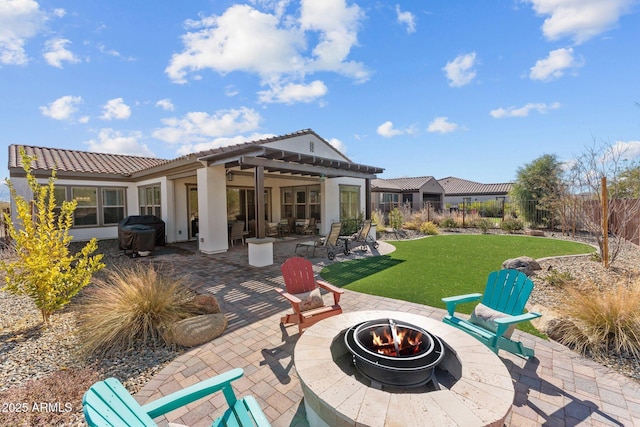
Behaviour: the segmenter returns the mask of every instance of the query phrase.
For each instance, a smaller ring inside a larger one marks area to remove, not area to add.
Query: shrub
[[[523,229],[523,224],[520,220],[516,219],[506,219],[501,222],[500,227],[501,229],[510,233],[514,233]]]
[[[494,227],[494,223],[490,220],[485,218],[479,218],[481,219],[477,219],[474,223],[474,226],[481,230],[482,234],[487,234],[489,229],[493,228]]]
[[[563,287],[566,285],[570,284],[576,280],[569,272],[561,272],[557,270],[553,269],[545,276],[544,280],[550,285],[556,287]]]
[[[549,332],[560,342],[571,347],[584,354],[590,353],[595,355],[604,354],[611,350],[632,355],[636,358],[640,358],[640,300],[640,281],[636,281],[633,285],[620,282],[605,290],[596,289],[587,291],[574,288],[567,289],[567,297],[559,310],[561,316],[566,316],[567,320],[557,322]]]
[[[384,215],[380,210],[374,210],[371,214],[371,216],[372,224],[376,224],[378,228],[384,228],[385,224],[385,220]]]
[[[437,227],[434,223],[430,222],[423,222],[420,226],[419,231],[424,234],[429,235],[435,235],[439,234]]]
[[[453,229],[458,227],[458,224],[453,217],[445,217],[440,220],[439,225],[442,228],[449,229]]]
[[[97,250],[97,239],[93,239],[85,245],[79,253],[72,255],[68,249],[72,238],[68,233],[73,223],[73,213],[77,205],[76,201],[62,201],[61,208],[57,208],[54,185],[56,174],[54,170],[46,185],[40,185],[32,172],[31,165],[35,157],[26,155],[23,148],[20,152],[28,186],[33,196],[33,203],[18,194],[11,182],[6,181],[16,205],[18,224],[13,223],[10,216],[5,213],[5,220],[9,234],[14,242],[12,246],[14,258],[10,263],[0,258],[0,267],[4,272],[6,285],[3,289],[15,294],[29,296],[40,311],[44,323],[48,323],[51,315],[69,303],[74,296],[90,282],[93,274],[104,267],[101,254],[91,256]]]
[[[137,265],[125,270],[108,271],[106,280],[98,280],[88,291],[82,302],[80,317],[80,334],[83,344],[82,350],[88,354],[104,354],[114,351],[130,348],[136,341],[149,342],[157,345],[161,341],[167,344],[170,338],[168,334],[172,323],[189,317],[197,313],[197,308],[192,301],[194,294],[187,288],[185,278],[177,278],[157,272],[153,265]]]
[[[99,373],[89,368],[78,369],[74,368],[57,372],[39,379],[28,381],[23,387],[14,387],[0,393],[0,402],[6,402],[6,404],[20,405],[21,412],[15,410],[0,411],[0,426],[42,426],[65,425],[77,425],[78,419],[82,419],[82,397],[84,393],[92,384],[101,379]],[[47,405],[46,409],[39,405]]]
[[[396,231],[401,229],[403,224],[403,216],[401,212],[398,208],[394,208],[389,214],[389,225]]]

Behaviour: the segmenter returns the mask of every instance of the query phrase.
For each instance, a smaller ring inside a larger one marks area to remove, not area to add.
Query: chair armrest
[[[495,323],[499,325],[503,324],[508,326],[522,322],[531,320],[542,316],[540,313],[532,312],[527,312],[529,313],[524,313],[520,315],[506,317],[494,319]]]
[[[315,280],[318,285],[318,286],[330,292],[334,293],[343,294],[344,290],[333,285],[325,281],[319,280]]]
[[[303,301],[294,295],[287,292],[280,288],[275,288],[276,293],[277,292],[286,299],[290,301],[291,303],[295,304],[299,304]]]
[[[244,372],[242,368],[236,368],[183,389],[175,392],[142,406],[142,409],[152,418],[158,417],[218,391],[222,390],[229,406],[233,406],[237,399],[231,387],[231,382],[243,376]]]
[[[498,338],[502,337],[509,327],[511,325],[534,319],[540,317],[541,313],[531,312],[529,313],[524,313],[520,315],[506,317],[494,319],[494,321],[497,325],[496,333],[496,337]]]
[[[454,316],[455,310],[456,305],[459,304],[468,302],[479,301],[483,295],[479,293],[473,293],[469,294],[447,297],[441,299],[446,305],[447,310],[450,316]]]
[[[322,288],[332,293],[333,295],[334,301],[334,305],[339,305],[340,296],[344,293],[344,290],[337,287],[327,282],[320,280],[316,280],[318,287]]]

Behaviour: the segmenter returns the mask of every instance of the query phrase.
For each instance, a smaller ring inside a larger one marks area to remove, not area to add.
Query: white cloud
[[[29,59],[24,47],[27,41],[37,35],[42,28],[46,18],[45,14],[41,11],[37,2],[33,0],[16,0],[6,1],[0,1],[0,63],[16,65],[22,65],[27,63]]]
[[[123,98],[116,98],[108,101],[103,107],[103,113],[100,118],[104,120],[121,119],[128,119],[131,114],[131,108],[123,102]]]
[[[431,122],[427,128],[428,132],[435,133],[441,133],[443,134],[452,132],[458,129],[459,125],[448,121],[448,117],[440,116],[442,117],[437,117]]]
[[[178,152],[183,154],[190,152],[194,149],[200,151],[201,144],[209,144],[207,147],[223,144],[231,145],[224,142],[236,138],[242,138],[235,135],[256,131],[262,118],[255,110],[244,107],[239,109],[221,110],[211,114],[204,112],[191,112],[180,118],[170,118],[161,120],[165,127],[157,129],[153,132],[153,137],[169,143],[182,145]]]
[[[59,18],[65,17],[66,13],[65,9],[61,8],[57,8],[53,10],[53,15]]]
[[[337,150],[344,155],[346,155],[347,151],[347,147],[346,146],[343,142],[338,139],[334,138],[328,139],[328,143]]]
[[[538,80],[547,81],[559,78],[564,75],[565,70],[579,67],[583,65],[583,61],[575,59],[573,48],[561,48],[549,52],[549,57],[537,61],[535,65],[531,67],[529,77],[533,80]]]
[[[571,37],[577,45],[589,39],[615,27],[620,17],[624,14],[630,12],[634,0],[528,0],[537,14],[547,16],[542,26],[542,32],[548,40],[557,40],[563,37]]]
[[[52,102],[47,106],[41,106],[39,108],[43,115],[58,120],[69,120],[77,110],[77,105],[83,102],[81,96],[69,96],[71,95],[61,97]]]
[[[166,111],[174,111],[175,108],[173,104],[169,98],[165,98],[158,101],[157,101],[155,105],[161,108]]]
[[[382,136],[388,138],[399,135],[403,133],[401,130],[395,129],[394,130],[393,123],[390,121],[386,121],[386,122],[377,127],[377,133]]]
[[[72,63],[77,63],[81,61],[71,51],[66,48],[67,44],[71,43],[70,40],[59,38],[48,40],[45,44],[45,48],[46,50],[43,56],[49,65],[59,68],[62,68],[62,62],[65,61]]]
[[[410,12],[406,12],[401,11],[400,6],[396,5],[397,20],[400,24],[404,24],[406,27],[407,33],[411,34],[416,31],[415,22],[415,16]]]
[[[618,154],[620,160],[627,160],[632,162],[638,160],[640,157],[640,141],[619,141],[614,144],[611,151]]]
[[[536,111],[541,114],[544,114],[551,110],[554,110],[560,108],[560,103],[556,102],[549,105],[545,103],[528,103],[522,107],[518,108],[514,107],[503,108],[501,107],[497,109],[490,111],[490,115],[495,118],[518,117],[527,117],[531,111]]]
[[[144,144],[139,141],[142,139],[142,133],[137,131],[131,132],[127,134],[110,128],[104,128],[99,131],[97,139],[92,139],[86,142],[90,151],[94,152],[114,154],[121,154],[142,156],[149,157],[154,157],[153,152]]]
[[[211,140],[195,144],[183,144],[176,150],[176,154],[183,155],[222,147],[240,144],[245,142],[271,138],[276,135],[270,134],[254,133],[247,136],[238,135],[231,137],[223,137],[211,139]]]
[[[476,52],[458,55],[455,59],[447,63],[443,69],[449,82],[449,86],[454,87],[460,87],[468,84],[475,78],[476,74],[475,70],[473,68],[476,61]]]
[[[307,85],[301,84],[289,83],[282,87],[278,85],[274,85],[268,90],[258,92],[260,102],[269,103],[281,103],[292,104],[298,102],[302,102],[309,103],[324,96],[328,90],[326,86],[323,82],[317,80]]]
[[[268,8],[266,13],[247,4],[230,6],[221,16],[214,15],[197,20],[186,21],[188,32],[182,36],[184,47],[182,52],[174,54],[165,70],[170,79],[176,83],[186,83],[189,76],[194,79],[199,77],[198,72],[209,69],[224,75],[233,71],[241,71],[257,75],[262,86],[267,88],[260,93],[274,93],[265,97],[270,102],[293,102],[296,98],[275,95],[283,88],[306,87],[312,86],[315,91],[320,87],[316,82],[309,84],[304,82],[306,75],[316,72],[336,72],[360,82],[366,81],[370,74],[361,63],[348,60],[351,49],[357,45],[357,33],[364,15],[360,8],[354,4],[347,6],[345,0],[301,0],[298,12],[290,15],[284,13],[288,2],[259,1],[253,0],[253,4]],[[307,102],[307,96],[301,96],[300,101]],[[310,46],[311,40],[316,43]]]

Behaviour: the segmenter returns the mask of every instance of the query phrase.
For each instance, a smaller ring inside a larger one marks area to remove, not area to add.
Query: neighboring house
[[[436,179],[430,176],[425,176],[421,177],[384,179],[374,179],[371,184],[372,200],[372,209],[388,213],[394,208],[400,205],[408,205],[414,210],[420,210],[428,204],[432,206],[436,209],[440,209],[444,200],[444,189]]]
[[[445,193],[444,199],[445,207],[459,207],[464,203],[469,204],[476,202],[497,201],[501,202],[503,201],[508,202],[508,195],[511,190],[513,183],[484,184],[455,177],[448,177],[437,180],[444,189]]]
[[[78,200],[71,234],[78,240],[117,238],[117,223],[126,216],[152,214],[166,222],[166,242],[186,241],[198,238],[200,250],[206,254],[228,251],[228,221],[243,220],[247,228],[253,221],[256,237],[264,237],[264,221],[276,222],[282,218],[316,218],[320,234],[327,234],[331,223],[363,212],[370,218],[371,181],[384,169],[352,162],[312,130],[308,129],[285,135],[224,147],[187,155],[171,160],[28,146],[23,146],[27,153],[38,157],[33,166],[34,173],[44,182],[53,169],[57,169],[56,191],[58,200]],[[9,147],[10,179],[20,194],[29,195],[17,144]]]

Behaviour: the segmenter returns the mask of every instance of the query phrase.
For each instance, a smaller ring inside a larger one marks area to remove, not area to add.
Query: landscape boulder
[[[536,260],[530,257],[524,256],[513,258],[514,259],[508,259],[502,263],[502,269],[515,269],[524,273],[528,276],[531,276],[534,272],[542,269]]]
[[[192,304],[195,305],[197,313],[200,314],[210,314],[221,313],[221,310],[217,300],[214,296],[202,294],[198,294],[191,301]]]
[[[212,340],[221,335],[227,327],[227,320],[224,314],[218,313],[214,314],[205,314],[187,318],[178,322],[174,323],[171,329],[171,336],[170,341],[176,344],[186,347],[192,347],[200,345]]]

